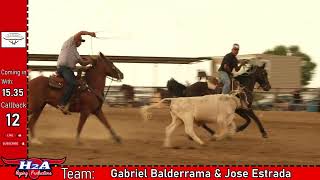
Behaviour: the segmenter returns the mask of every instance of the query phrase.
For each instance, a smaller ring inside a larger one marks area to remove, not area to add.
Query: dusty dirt
[[[257,127],[253,121],[250,125],[249,128],[242,132],[237,134],[231,139],[219,141],[210,141],[210,135],[203,130],[197,127],[196,131],[207,144],[206,146],[200,146],[186,137],[183,126],[180,126],[177,131],[173,134],[173,143],[179,147],[172,149],[163,148],[164,129],[170,122],[170,117],[168,109],[161,109],[154,111],[154,120],[144,123],[137,108],[113,108],[103,107],[105,113],[116,132],[123,138],[123,144],[117,144],[110,138],[109,133],[96,118],[95,116],[90,116],[85,126],[81,137],[83,144],[77,146],[74,139],[78,121],[79,114],[75,114],[67,116],[50,107],[46,107],[40,118],[36,127],[36,131],[38,138],[44,143],[40,145],[29,144],[29,157],[37,157],[56,158],[67,157],[66,164],[108,165],[113,164],[232,164],[279,164],[283,165],[290,164],[320,164],[320,113],[298,112],[257,112],[264,126],[269,134],[269,139],[263,139],[260,134]],[[245,122],[236,118],[237,124]]]

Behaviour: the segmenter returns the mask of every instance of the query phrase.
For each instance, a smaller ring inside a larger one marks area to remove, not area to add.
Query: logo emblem
[[[1,47],[8,48],[25,48],[26,46],[26,32],[1,32]]]
[[[8,165],[16,165],[18,166],[15,172],[15,175],[19,178],[24,176],[26,178],[30,177],[29,178],[34,180],[39,178],[41,176],[52,176],[52,170],[50,165],[59,165],[64,163],[66,159],[67,158],[57,159],[41,159],[37,158],[23,159],[6,159],[2,157],[3,158],[1,158],[4,163]]]

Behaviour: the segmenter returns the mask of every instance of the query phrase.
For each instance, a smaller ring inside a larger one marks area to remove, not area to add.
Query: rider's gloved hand
[[[90,36],[95,37],[96,37],[96,33],[95,32],[91,32],[90,35]]]

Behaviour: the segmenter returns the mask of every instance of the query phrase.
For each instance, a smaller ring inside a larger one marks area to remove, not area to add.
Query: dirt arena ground
[[[209,135],[203,130],[197,127],[196,131],[202,139],[206,141],[208,145],[202,147],[187,138],[184,132],[184,128],[181,125],[173,135],[173,142],[180,148],[168,149],[162,147],[165,127],[170,123],[170,117],[168,109],[161,109],[154,111],[154,120],[144,123],[137,108],[112,108],[104,107],[103,109],[115,131],[123,138],[123,144],[118,144],[114,143],[106,130],[94,116],[90,116],[85,126],[81,137],[83,145],[76,145],[74,140],[79,114],[75,114],[67,116],[50,107],[46,107],[40,118],[36,127],[36,134],[43,143],[42,145],[29,145],[29,157],[61,158],[67,156],[66,164],[108,165],[113,164],[280,164],[284,165],[289,164],[320,164],[320,113],[296,112],[257,112],[269,134],[269,139],[262,138],[254,122],[250,124],[249,128],[242,132],[237,134],[233,139],[218,141],[210,141]],[[237,124],[244,122],[236,118]]]

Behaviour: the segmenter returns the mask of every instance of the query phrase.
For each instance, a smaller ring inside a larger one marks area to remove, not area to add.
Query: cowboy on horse
[[[245,65],[246,63],[246,61],[242,61],[238,67],[239,62],[236,56],[238,56],[237,55],[239,51],[239,45],[237,44],[233,44],[233,47],[231,52],[225,55],[223,59],[220,67],[218,70],[220,82],[223,83],[222,93],[224,94],[228,94],[231,90],[231,86],[232,72],[234,68],[237,73],[241,68],[241,67]]]
[[[255,121],[263,137],[266,138],[267,134],[259,119],[255,114],[251,107],[253,100],[253,93],[255,84],[258,83],[264,91],[269,91],[271,88],[268,78],[268,74],[265,68],[266,63],[262,63],[262,65],[251,64],[249,69],[246,69],[246,72],[242,74],[235,77],[234,79],[238,88],[242,86],[242,88],[245,92],[246,96],[246,99],[249,109],[242,109],[240,108],[236,110],[236,113],[246,120],[246,123],[237,128],[238,132],[243,130],[248,127],[252,119]],[[231,87],[232,69],[238,71],[249,61],[242,61],[238,67],[239,62],[236,57],[239,51],[239,45],[234,43],[231,53],[227,54],[224,58],[219,69],[219,78],[221,83],[223,83],[223,87],[222,94],[229,94],[231,91]],[[176,97],[181,97],[202,96],[210,94],[220,94],[220,89],[215,91],[209,90],[209,84],[201,82],[197,82],[187,87],[179,83],[173,79],[168,81],[167,86],[169,93]],[[208,127],[204,124],[201,126],[213,135],[215,132]],[[212,77],[211,81],[214,85],[219,86],[220,84],[216,78]]]
[[[81,58],[77,50],[77,46],[78,48],[85,40],[80,36],[85,35],[89,35],[93,37],[97,37],[96,36],[95,32],[80,31],[78,33],[71,37],[66,41],[64,43],[61,49],[61,51],[58,58],[57,65],[57,73],[64,78],[65,82],[66,82],[65,87],[66,88],[63,95],[60,100],[59,104],[56,106],[65,114],[71,114],[68,110],[68,105],[67,105],[72,95],[74,89],[76,85],[76,78],[73,71],[73,70],[78,62],[81,66],[86,66],[91,63],[91,59],[87,58]]]
[[[113,79],[120,80],[124,78],[123,73],[114,65],[112,61],[100,52],[99,55],[90,57],[91,66],[87,68],[83,80],[84,84],[80,83],[80,86],[75,90],[75,94],[71,97],[68,111],[77,113],[80,113],[80,117],[77,129],[76,140],[77,144],[80,144],[80,135],[84,125],[90,114],[95,115],[98,119],[109,131],[112,137],[115,141],[120,143],[121,139],[112,128],[102,110],[102,106],[104,101],[103,93],[105,87],[106,77],[109,77]],[[30,142],[40,144],[42,143],[36,138],[34,128],[38,120],[41,113],[46,105],[47,104],[56,107],[59,105],[61,98],[65,93],[65,80],[54,75],[49,77],[39,76],[29,81],[28,86],[29,91],[28,96],[28,120],[28,125],[30,138]],[[73,78],[73,71],[69,68],[61,69]],[[74,42],[74,39],[70,40]]]

